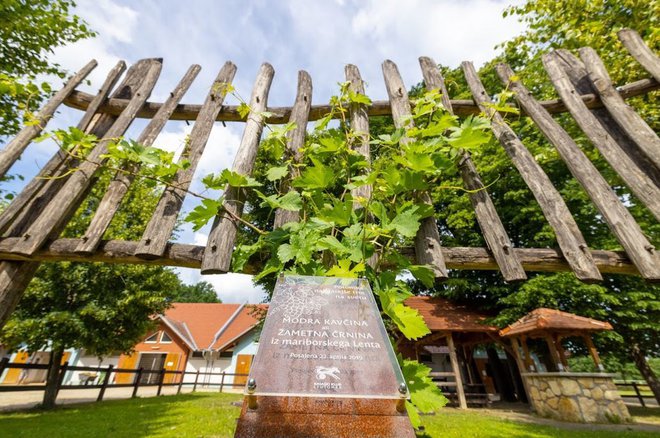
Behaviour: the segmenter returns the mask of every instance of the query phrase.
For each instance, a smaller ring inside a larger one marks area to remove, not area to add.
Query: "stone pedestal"
[[[234,438],[272,437],[283,438],[351,438],[355,437],[414,438],[415,434],[407,415],[396,410],[396,402],[389,400],[378,400],[296,397],[257,397],[257,409],[250,409],[246,400],[243,405]]]
[[[612,374],[598,373],[579,373],[553,372],[551,373],[523,373],[522,377],[526,380],[531,404],[535,412],[542,416],[565,421],[589,423],[602,422],[624,422],[631,421],[630,415],[614,383]]]

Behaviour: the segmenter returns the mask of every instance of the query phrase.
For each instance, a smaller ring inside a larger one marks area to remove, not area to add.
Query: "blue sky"
[[[344,80],[343,69],[348,62],[357,65],[367,84],[367,95],[376,100],[386,98],[380,65],[387,58],[397,63],[405,83],[409,86],[422,80],[417,60],[418,56],[429,56],[444,65],[455,66],[466,59],[480,65],[495,55],[494,46],[520,33],[524,27],[514,18],[502,18],[502,10],[511,2],[477,0],[457,1],[328,0],[322,1],[208,0],[168,1],[77,0],[77,12],[100,34],[95,38],[57,49],[50,59],[75,72],[92,57],[100,64],[90,76],[92,84],[80,88],[93,93],[99,87],[108,71],[120,58],[130,63],[145,57],[164,57],[163,72],[150,100],[162,101],[192,63],[201,64],[202,70],[182,102],[201,103],[224,61],[230,60],[238,66],[235,85],[240,95],[248,97],[261,62],[270,62],[276,71],[268,102],[273,106],[290,106],[294,100],[298,70],[308,70],[314,82],[313,104],[325,103],[336,90],[336,84]],[[208,173],[230,168],[240,140],[242,125],[229,123],[226,127],[216,124],[197,172],[193,189],[200,189],[199,179]],[[196,270],[182,269],[178,271],[186,283],[204,279],[214,284],[219,295],[225,302],[260,302],[264,293],[252,287],[250,276],[234,274],[201,277]],[[52,143],[33,144],[12,171],[31,178],[55,151]],[[156,146],[180,152],[183,140],[191,128],[182,122],[169,122],[156,142]],[[187,243],[205,245],[208,228],[195,233],[185,225],[177,240]],[[48,127],[75,125],[80,115],[67,108]],[[136,121],[126,136],[137,137],[145,122]],[[195,204],[189,200],[183,210],[190,210]]]

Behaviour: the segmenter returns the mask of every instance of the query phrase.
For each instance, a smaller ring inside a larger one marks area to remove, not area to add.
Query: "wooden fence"
[[[208,387],[217,387],[220,393],[227,387],[243,387],[246,383],[234,383],[234,377],[243,377],[247,379],[248,374],[226,373],[172,371],[164,369],[156,370],[115,368],[112,364],[105,367],[95,367],[73,366],[64,363],[60,369],[57,391],[63,390],[90,389],[100,389],[96,401],[102,401],[107,388],[133,388],[132,397],[137,397],[139,387],[157,387],[157,396],[161,395],[163,386],[177,387],[177,395],[181,392],[183,385],[192,386],[193,393],[199,386]],[[48,370],[48,364],[9,363],[8,358],[3,358],[0,362],[0,377],[7,369],[36,370]],[[46,389],[46,384],[28,384],[8,385],[0,384],[0,392],[41,391]],[[82,372],[95,373],[98,377],[80,384],[64,384],[66,373],[75,371]],[[112,383],[112,374],[120,374],[134,374],[133,383],[120,384]],[[142,376],[147,374],[158,374],[155,383],[142,383]],[[220,383],[199,381],[208,376],[220,376]],[[185,382],[185,375],[191,375],[195,377],[193,382]],[[172,375],[171,381],[166,384],[166,375]],[[231,382],[225,380],[231,376]]]
[[[304,142],[306,124],[325,115],[331,109],[326,105],[312,105],[312,78],[304,71],[299,72],[296,100],[291,107],[268,107],[267,98],[275,69],[266,62],[260,68],[249,105],[254,111],[246,116],[235,106],[225,105],[225,85],[233,82],[237,67],[228,61],[220,70],[203,104],[179,103],[201,69],[193,64],[164,102],[147,101],[162,69],[162,59],[142,59],[128,69],[122,60],[111,70],[96,96],[75,89],[98,63],[91,61],[54,95],[36,116],[39,123],[27,126],[0,151],[0,178],[5,174],[63,104],[82,110],[78,128],[102,139],[81,163],[59,150],[0,214],[0,327],[4,324],[41,262],[75,261],[152,264],[198,268],[204,274],[232,272],[231,259],[241,212],[230,195],[214,223],[206,246],[170,242],[187,191],[216,121],[237,121],[246,125],[233,170],[244,175],[251,174],[264,124],[294,122],[297,128],[288,133],[288,149],[296,152]],[[419,59],[425,87],[442,91],[445,108],[455,116],[485,112],[493,121],[491,130],[536,199],[557,239],[557,248],[515,248],[469,153],[462,154],[459,168],[486,245],[482,247],[444,247],[434,217],[421,225],[414,246],[400,251],[420,264],[432,265],[439,280],[447,277],[448,269],[499,270],[506,281],[522,281],[533,271],[572,271],[583,282],[601,281],[604,273],[639,275],[650,282],[660,282],[660,256],[626,206],[580,147],[553,116],[567,111],[632,193],[655,219],[660,217],[660,139],[647,124],[624,100],[660,89],[660,59],[633,30],[621,30],[618,36],[629,53],[651,76],[629,84],[613,84],[599,56],[589,48],[580,49],[579,57],[562,49],[543,56],[544,69],[561,99],[538,101],[507,64],[496,67],[503,85],[512,91],[522,116],[527,117],[542,131],[579,182],[624,250],[612,251],[589,247],[564,199],[526,145],[491,102],[492,90],[486,90],[473,65],[466,61],[461,66],[473,99],[451,100],[437,64],[427,56]],[[137,117],[151,119],[136,141],[149,147],[170,119],[195,121],[183,153],[190,165],[179,170],[152,213],[142,238],[136,241],[101,240],[132,182],[132,176],[119,171],[107,189],[85,234],[72,238],[61,238],[62,231],[89,192],[104,161],[110,139],[121,137]],[[408,88],[393,61],[386,60],[381,66],[389,100],[350,106],[350,118],[358,133],[369,132],[369,117],[391,114],[398,127],[411,110]],[[357,66],[347,65],[345,71],[352,92],[364,93],[364,85]],[[365,134],[354,146],[359,153],[369,154],[369,139]],[[261,257],[244,265],[246,273],[260,270]],[[290,220],[278,214],[275,226]],[[223,213],[234,208],[233,216]]]
[[[649,385],[645,382],[633,381],[615,381],[615,384],[620,393],[622,398],[626,399],[627,398],[633,397],[637,399],[642,407],[646,407],[647,405],[645,398],[652,400],[654,400],[654,396]],[[635,395],[629,395],[625,393],[631,390],[631,388]]]

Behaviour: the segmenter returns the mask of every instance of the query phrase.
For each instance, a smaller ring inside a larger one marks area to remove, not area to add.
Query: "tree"
[[[42,99],[50,93],[50,86],[46,83],[36,84],[37,75],[55,75],[63,78],[66,72],[59,65],[49,61],[48,56],[57,47],[96,35],[78,16],[71,15],[71,8],[76,5],[73,0],[0,0],[0,137],[17,133],[21,123],[20,114],[22,110],[36,111]]]
[[[182,284],[171,293],[170,295],[172,302],[193,303],[220,303],[222,302],[218,297],[213,285],[205,281],[201,281],[193,285]]]
[[[581,284],[571,273],[531,274],[528,281],[516,285],[506,284],[498,273],[460,271],[454,273],[445,286],[435,288],[432,292],[501,312],[496,322],[501,325],[509,324],[537,306],[549,307],[609,321],[616,330],[596,337],[599,347],[624,359],[632,359],[660,401],[660,385],[645,357],[660,355],[660,288],[646,284],[640,277],[605,275],[602,285]],[[651,47],[657,49],[660,42],[657,20],[660,3],[656,1],[590,1],[558,2],[547,0],[531,0],[521,5],[509,8],[505,13],[518,15],[529,27],[523,34],[502,45],[503,53],[479,71],[486,88],[491,94],[504,89],[493,68],[497,62],[507,62],[538,99],[556,97],[541,63],[540,56],[554,48],[575,49],[589,45],[602,55],[615,83],[623,84],[648,76],[618,41],[616,32],[625,26],[637,30]],[[494,142],[486,145],[473,157],[486,184],[493,183],[488,190],[514,244],[523,247],[556,247],[555,236],[530,192],[500,146]],[[566,201],[589,245],[601,249],[621,249],[582,188],[572,176],[555,150],[527,118],[510,119],[510,124],[542,166]],[[466,195],[439,189],[434,196],[443,238],[448,246],[485,245]],[[569,115],[565,114],[557,119],[583,149],[627,206],[652,243],[657,246],[660,242],[660,226],[636,199],[577,127]],[[659,130],[657,96],[650,94],[628,100],[655,130]],[[471,98],[460,70],[444,69],[451,98]],[[461,184],[457,174],[451,179],[447,184]]]
[[[119,351],[129,352],[135,344],[153,325],[152,316],[163,312],[171,303],[176,291],[180,291],[183,286],[175,273],[167,268],[158,266],[63,262],[42,264],[18,306],[0,335],[0,342],[14,349],[24,345],[32,352],[50,346],[51,357],[43,403],[46,408],[54,406],[61,359],[66,348],[84,348],[88,353],[101,356]],[[136,239],[140,237],[149,215],[158,199],[157,192],[139,181],[133,185],[106,234],[108,238]],[[64,233],[65,238],[79,235],[86,229],[104,187],[101,182],[79,209]],[[208,293],[208,287],[201,285],[200,289]],[[110,179],[107,173],[102,177],[106,182]]]

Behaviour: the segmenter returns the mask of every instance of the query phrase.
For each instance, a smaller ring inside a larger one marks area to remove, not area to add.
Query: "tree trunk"
[[[61,363],[64,353],[64,349],[61,347],[57,347],[52,349],[50,358],[45,390],[42,405],[43,409],[50,409],[55,407],[56,396],[57,397]]]
[[[638,344],[634,344],[631,350],[631,355],[639,371],[651,389],[657,402],[660,403],[660,382],[652,369],[647,362],[644,352],[640,349]]]

